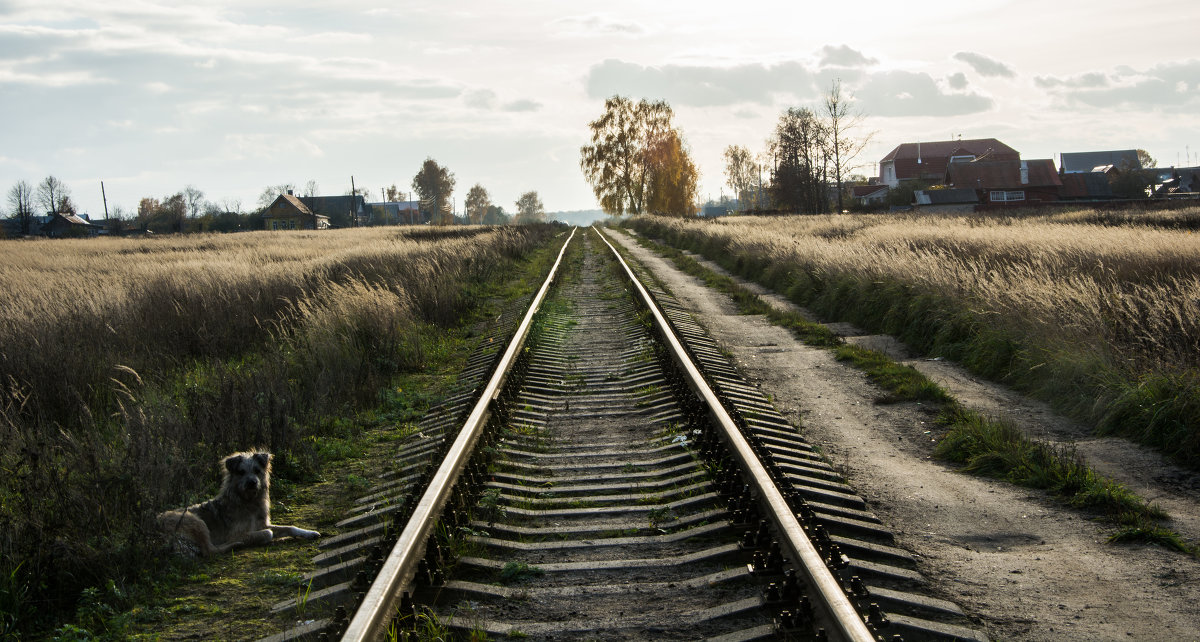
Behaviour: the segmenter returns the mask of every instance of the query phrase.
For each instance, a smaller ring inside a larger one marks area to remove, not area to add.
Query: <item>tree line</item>
[[[263,214],[281,194],[293,193],[305,197],[321,196],[316,180],[308,180],[301,190],[291,183],[269,185],[260,193],[255,210],[244,211],[240,199],[207,200],[205,192],[190,184],[178,192],[160,198],[149,196],[141,198],[133,212],[117,205],[104,214],[108,231],[115,233],[138,230],[160,233],[223,232],[264,229]],[[451,204],[456,180],[454,174],[432,158],[427,158],[411,182],[412,193],[403,192],[394,184],[379,191],[383,202],[401,202],[412,194],[419,203],[420,221],[392,220],[381,208],[367,225],[390,225],[415,222],[448,225],[458,223]],[[7,193],[8,212],[0,212],[13,222],[13,230],[20,235],[29,235],[33,231],[35,218],[54,214],[73,215],[78,214],[68,186],[55,176],[49,176],[35,186],[25,180],[18,180]],[[514,204],[516,210],[510,214],[503,206],[493,203],[488,190],[478,183],[468,190],[462,223],[489,225],[542,223],[546,216],[544,206],[536,190],[523,193]],[[331,223],[338,228],[361,224],[346,212],[331,215]],[[370,199],[369,188],[356,186],[346,193]]]
[[[842,188],[870,136],[856,137],[852,135],[863,119],[842,93],[840,81],[834,81],[819,108],[789,108],[782,114],[763,152],[756,155],[745,146],[731,145],[724,152],[726,179],[742,209],[818,212],[830,212],[832,191],[839,211],[844,207]],[[603,115],[589,123],[591,143],[580,148],[580,167],[605,212],[615,216],[647,213],[674,216],[695,216],[701,208],[696,198],[699,175],[682,132],[673,124],[674,113],[666,101],[637,101],[617,95],[606,100]]]

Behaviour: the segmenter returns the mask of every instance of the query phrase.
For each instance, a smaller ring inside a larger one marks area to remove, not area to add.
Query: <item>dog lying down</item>
[[[231,454],[223,459],[223,483],[217,496],[210,500],[181,509],[163,512],[158,517],[158,526],[169,538],[189,548],[194,547],[203,556],[227,552],[235,547],[270,543],[275,537],[288,536],[311,539],[321,536],[318,532],[295,527],[271,524],[269,490],[271,466],[271,453],[253,451]]]

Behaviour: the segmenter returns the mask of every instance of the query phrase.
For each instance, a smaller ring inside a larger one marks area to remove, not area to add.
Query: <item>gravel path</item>
[[[1091,521],[1088,515],[1056,506],[1040,492],[963,474],[932,457],[933,411],[918,404],[875,404],[879,393],[859,371],[836,361],[828,350],[808,347],[759,316],[738,314],[732,302],[618,232],[611,235],[631,254],[654,271],[732,355],[746,375],[774,397],[777,408],[803,425],[805,434],[824,451],[921,564],[937,593],[962,605],[997,640],[1200,640],[1200,611],[1194,587],[1200,579],[1200,560],[1154,546],[1106,544],[1111,528]],[[891,337],[863,336],[846,324],[833,324],[847,339],[889,352],[935,379],[967,406],[1012,419],[1038,438],[1073,443],[1094,467],[1162,505],[1175,517],[1172,526],[1193,542],[1200,534],[1197,476],[1167,464],[1155,454],[1121,440],[1093,438],[1085,428],[999,386],[977,380],[952,364],[912,358]],[[793,306],[777,296],[769,296],[774,305]]]

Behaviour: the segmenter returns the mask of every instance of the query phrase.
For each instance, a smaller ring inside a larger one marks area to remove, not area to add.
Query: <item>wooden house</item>
[[[295,230],[299,229],[320,230],[329,228],[329,217],[315,213],[302,203],[290,190],[285,194],[279,195],[276,199],[263,213],[264,227],[268,230]]]

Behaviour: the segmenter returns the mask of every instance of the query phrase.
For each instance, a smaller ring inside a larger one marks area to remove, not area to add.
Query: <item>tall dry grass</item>
[[[439,230],[380,228],[326,232],[256,233],[158,238],[13,241],[0,243],[0,470],[0,636],[70,605],[80,589],[137,574],[158,551],[150,518],[157,510],[198,498],[196,479],[207,479],[217,455],[259,445],[276,451],[279,471],[300,475],[312,473],[316,440],[310,429],[320,417],[341,414],[358,403],[371,402],[393,374],[422,366],[423,332],[456,323],[478,303],[472,294],[481,284],[511,271],[512,263],[546,242],[551,229],[536,227]]]
[[[1172,449],[1192,464],[1200,463],[1200,422],[1196,373],[1200,367],[1200,238],[1187,229],[1167,229],[1143,222],[1112,225],[1106,212],[1076,211],[1044,216],[839,215],[766,218],[729,216],[714,222],[641,218],[631,224],[645,233],[700,252],[811,307],[829,319],[858,321],[872,330],[896,333],[920,350],[960,359],[977,371],[1043,395],[1075,415]],[[1170,213],[1171,220],[1193,220],[1200,216],[1200,207]]]

